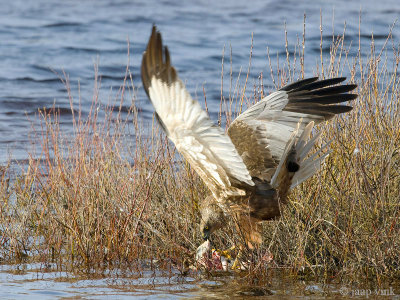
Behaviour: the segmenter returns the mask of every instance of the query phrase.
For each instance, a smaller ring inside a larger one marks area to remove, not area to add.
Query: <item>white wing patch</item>
[[[151,35],[142,59],[141,74],[143,86],[156,111],[156,115],[169,138],[173,141],[179,151],[200,176],[217,199],[223,201],[228,196],[242,196],[254,183],[241,157],[236,150],[230,139],[220,127],[214,125],[198,102],[193,100],[185,88],[184,84],[179,78],[175,69],[171,64],[168,48],[163,46],[161,35],[153,25]]]
[[[287,92],[283,91],[277,91],[264,98],[260,101],[249,108],[235,119],[242,121],[246,120],[250,120],[255,119],[260,117],[263,112],[276,111],[282,111],[288,102],[288,96]]]
[[[160,79],[155,77],[151,77],[151,84],[149,88],[149,95],[157,113],[167,129],[169,138],[173,141],[179,151],[197,172],[214,193],[216,188],[225,190],[236,191],[231,184],[245,184],[253,186],[254,184],[248,171],[242,160],[228,136],[223,131],[220,127],[214,125],[198,102],[193,100],[185,88],[182,82],[178,79],[170,85],[168,85]]]

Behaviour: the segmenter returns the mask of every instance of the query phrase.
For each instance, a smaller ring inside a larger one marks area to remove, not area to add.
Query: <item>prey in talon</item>
[[[232,221],[236,226],[237,232],[242,236],[244,243],[237,245],[239,249],[257,249],[262,241],[262,231],[261,222],[275,219],[281,215],[281,210],[288,201],[287,196],[291,190],[315,174],[321,167],[329,152],[329,143],[323,144],[316,152],[313,149],[321,134],[313,130],[314,125],[330,120],[338,114],[349,112],[353,107],[342,103],[351,101],[357,98],[357,94],[350,93],[357,87],[353,84],[342,84],[347,78],[341,77],[320,80],[316,77],[303,79],[287,85],[265,97],[242,113],[229,125],[227,131],[215,125],[199,103],[192,98],[172,64],[168,48],[163,44],[160,32],[153,26],[150,38],[142,58],[141,75],[144,89],[155,109],[155,116],[168,137],[175,145],[177,149],[198,174],[210,191],[210,195],[200,202],[201,221],[201,233],[205,241],[197,251],[196,257],[200,262],[210,249],[210,236]],[[221,256],[218,252],[214,255],[221,260]]]
[[[228,251],[220,251],[212,248],[210,240],[207,240],[200,245],[197,249],[196,254],[196,261],[198,266],[206,268],[209,271],[213,270],[215,271],[219,270],[226,271],[230,268],[230,259],[231,257]]]

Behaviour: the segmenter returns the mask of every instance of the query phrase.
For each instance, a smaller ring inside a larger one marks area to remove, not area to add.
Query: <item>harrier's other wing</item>
[[[346,79],[342,77],[323,80],[318,81],[318,77],[314,77],[292,83],[269,95],[237,117],[231,124],[228,130],[228,134],[245,163],[251,175],[270,182],[281,159],[287,144],[291,138],[293,131],[297,130],[297,135],[301,135],[306,125],[313,121],[317,124],[331,118],[336,114],[350,111],[352,107],[338,104],[358,98],[356,94],[346,93],[355,89],[357,85],[337,85]],[[302,121],[298,129],[297,124]]]
[[[240,190],[234,187],[245,186],[254,186],[253,181],[242,159],[229,138],[220,127],[214,125],[198,102],[192,99],[171,63],[168,49],[162,45],[161,35],[153,25],[152,33],[142,60],[141,75],[144,88],[156,111],[157,116],[168,137],[172,140],[179,151],[197,172],[206,184],[215,195],[221,193],[229,195],[241,194]]]

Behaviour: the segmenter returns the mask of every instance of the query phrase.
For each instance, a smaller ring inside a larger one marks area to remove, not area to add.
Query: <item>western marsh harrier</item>
[[[314,124],[331,119],[334,115],[350,111],[352,107],[339,104],[357,98],[357,94],[349,94],[357,85],[337,85],[345,80],[345,77],[320,80],[316,77],[301,80],[286,86],[264,98],[241,114],[230,125],[226,134],[223,129],[213,123],[197,101],[193,100],[171,64],[168,48],[163,46],[160,32],[153,26],[151,36],[142,60],[141,73],[144,88],[155,109],[157,118],[169,138],[175,145],[178,150],[196,171],[212,193],[199,204],[202,216],[200,227],[204,239],[208,240],[213,232],[227,224],[227,218],[235,218],[238,228],[251,248],[261,241],[261,221],[272,219],[280,215],[280,208],[287,200],[288,192],[314,174],[328,154],[326,145],[310,157],[309,153],[320,135],[316,134],[310,139],[311,132]]]

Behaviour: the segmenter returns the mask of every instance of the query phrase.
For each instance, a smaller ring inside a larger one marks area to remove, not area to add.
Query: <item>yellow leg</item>
[[[221,255],[225,256],[227,259],[231,259],[232,257],[232,252],[235,248],[235,246],[234,244],[231,248],[221,251]]]
[[[231,268],[232,270],[241,269],[240,262],[241,254],[241,250],[239,250],[239,251]]]

